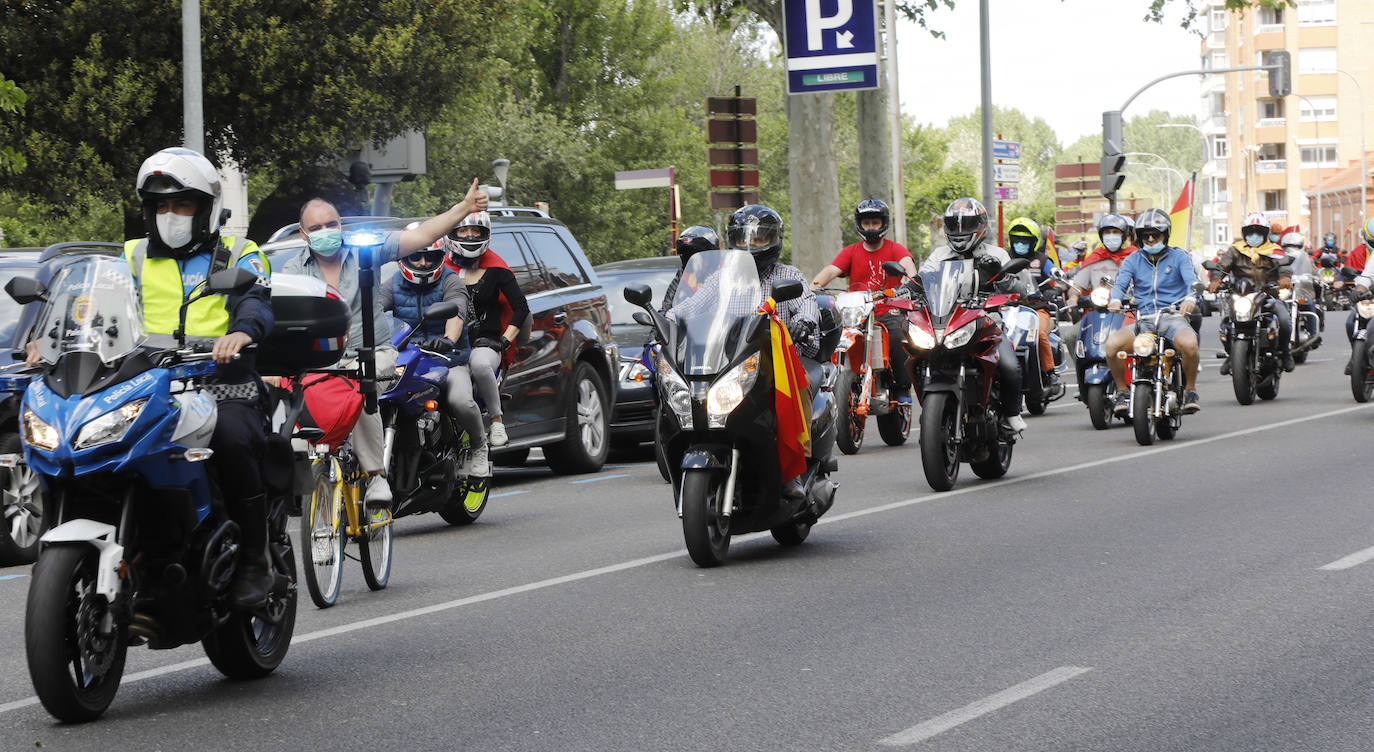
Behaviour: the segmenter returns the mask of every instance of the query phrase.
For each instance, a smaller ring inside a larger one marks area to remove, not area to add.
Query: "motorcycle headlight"
[[[1366,319],[1374,318],[1374,300],[1362,300],[1356,303],[1357,314],[1359,318]]]
[[[1099,308],[1103,308],[1107,307],[1110,301],[1111,288],[1103,287],[1097,287],[1090,293],[1090,301],[1092,305]]]
[[[89,448],[120,440],[134,423],[148,402],[147,397],[129,402],[84,424],[78,433],[73,445],[78,450]]]
[[[1141,357],[1145,357],[1154,353],[1156,342],[1155,335],[1148,333],[1143,333],[1136,336],[1133,341],[1133,351],[1136,356]]]
[[[1292,293],[1291,289],[1284,288],[1279,290],[1279,298],[1282,300],[1288,300],[1292,297]]]
[[[1253,319],[1254,315],[1254,299],[1248,295],[1232,295],[1232,306],[1233,318],[1237,321],[1249,321]]]
[[[756,353],[718,378],[708,392],[706,404],[710,428],[724,428],[727,417],[742,401],[745,395],[756,381],[759,367],[759,355]]]
[[[668,364],[666,360],[656,353],[654,358],[659,377],[659,383],[664,402],[668,405],[678,419],[679,425],[683,430],[692,430],[693,425],[691,393],[686,383]]]
[[[914,348],[921,350],[929,350],[935,347],[936,341],[932,333],[913,323],[908,323],[907,334],[908,339]]]
[[[861,326],[865,318],[865,313],[863,307],[847,307],[840,310],[841,323],[842,327],[856,327]]]
[[[944,339],[944,343],[945,347],[950,349],[962,347],[970,341],[973,335],[979,321],[975,320],[965,324],[952,332],[946,332]]]
[[[404,376],[406,366],[399,365],[394,367],[395,377],[399,379]]]
[[[36,416],[31,410],[25,408],[23,416],[24,443],[42,450],[49,451],[55,449],[59,441],[56,429]]]

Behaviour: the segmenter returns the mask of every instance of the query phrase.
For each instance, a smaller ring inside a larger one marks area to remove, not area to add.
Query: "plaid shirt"
[[[819,308],[815,294],[807,286],[805,277],[799,269],[793,266],[776,263],[761,273],[761,279],[764,299],[771,296],[774,285],[782,280],[795,280],[803,284],[803,294],[798,298],[777,304],[777,313],[784,324],[793,332],[798,331],[792,323],[811,322],[810,330],[805,339],[794,341],[800,355],[814,359],[819,350]],[[702,286],[681,306],[675,306],[669,313],[670,318],[680,314],[697,312],[699,306],[719,301],[719,294],[710,289],[719,284],[717,274],[702,282]],[[730,300],[724,301],[727,312],[734,317],[742,317],[757,311],[757,305],[752,296],[733,296]]]

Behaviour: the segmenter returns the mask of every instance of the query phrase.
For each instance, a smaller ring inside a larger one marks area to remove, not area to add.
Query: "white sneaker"
[[[1021,433],[1026,429],[1027,424],[1024,418],[1020,415],[1015,415],[1006,418],[1006,424],[1014,433]]]
[[[381,475],[374,475],[368,482],[364,497],[365,503],[369,506],[385,506],[393,502],[393,496],[387,479]]]
[[[484,445],[480,448],[473,450],[470,463],[470,475],[473,477],[485,478],[491,476],[491,467],[489,459],[489,451],[488,446]]]
[[[503,423],[499,422],[492,422],[490,427],[489,436],[489,446],[498,447],[508,444],[508,438]]]

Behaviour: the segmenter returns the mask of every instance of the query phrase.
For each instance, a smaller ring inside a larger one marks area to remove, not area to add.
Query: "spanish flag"
[[[1184,185],[1183,189],[1170,213],[1171,229],[1168,245],[1182,248],[1186,245],[1187,232],[1191,222],[1192,193],[1194,188],[1192,180],[1187,180]]]
[[[1046,235],[1045,251],[1047,256],[1056,268],[1064,268],[1060,261],[1054,234],[1052,229],[1047,228]]]
[[[782,483],[788,482],[805,472],[811,442],[809,434],[811,411],[807,377],[787,328],[777,314],[775,301],[771,297],[760,306],[760,314],[770,317],[770,332],[775,390],[775,409],[777,424],[778,453]]]

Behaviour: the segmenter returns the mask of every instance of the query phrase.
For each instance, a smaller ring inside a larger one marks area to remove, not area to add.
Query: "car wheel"
[[[597,472],[604,464],[609,450],[609,414],[606,390],[600,377],[592,366],[585,362],[578,362],[573,370],[566,397],[566,439],[543,448],[550,468],[561,474]]]

